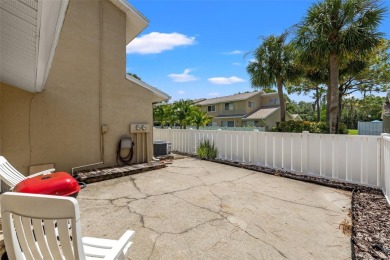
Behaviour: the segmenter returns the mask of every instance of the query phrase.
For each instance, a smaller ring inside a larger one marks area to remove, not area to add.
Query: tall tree
[[[280,35],[272,35],[267,37],[263,37],[260,46],[256,48],[254,52],[255,61],[251,61],[247,67],[247,72],[249,73],[252,87],[257,88],[264,88],[266,89],[276,85],[280,103],[280,110],[281,122],[285,121],[285,104],[283,90],[283,86],[289,81],[297,77],[297,72],[294,65],[294,52],[291,44],[286,43],[287,33],[284,33]]]
[[[359,56],[347,57],[349,58],[347,63],[343,65],[340,71],[339,96],[339,108],[342,109],[343,98],[350,95],[355,92],[360,92],[365,97],[372,94],[372,92],[385,92],[390,86],[390,55],[389,51],[390,47],[390,41],[388,40],[382,39],[379,45],[371,52]],[[339,113],[340,117],[342,113],[340,109]]]
[[[174,102],[173,106],[173,110],[180,125],[181,129],[186,129],[186,126],[191,123],[191,118],[193,110],[192,108],[193,106],[193,102],[189,100],[185,100],[181,99],[181,100]]]
[[[126,74],[131,76],[139,80],[141,80],[141,79],[138,75],[134,73],[129,72],[127,73]]]
[[[191,122],[193,124],[199,129],[200,126],[205,126],[212,121],[212,117],[207,116],[207,113],[203,111],[200,110],[200,108],[194,106],[193,108]]]
[[[382,7],[381,2],[377,0],[326,0],[313,4],[309,9],[306,15],[298,26],[296,38],[296,43],[306,60],[326,58],[328,62],[329,76],[328,90],[329,100],[329,113],[330,133],[336,133],[338,126],[339,116],[339,83],[340,61],[347,55],[353,53],[359,54],[371,51],[378,45],[383,34],[377,31],[378,27],[384,16],[386,8]]]

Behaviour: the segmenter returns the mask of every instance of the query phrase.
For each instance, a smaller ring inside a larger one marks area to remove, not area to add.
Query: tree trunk
[[[339,89],[339,93],[338,96],[339,96],[338,100],[339,98],[338,103],[338,122],[341,121],[342,115],[343,106],[342,102],[343,98],[343,94]]]
[[[339,101],[338,103],[339,95],[339,91],[338,87],[339,83],[339,61],[337,56],[335,53],[331,53],[329,57],[329,70],[330,74],[329,76],[330,80],[329,80],[330,100],[330,105],[329,118],[330,132],[331,134],[335,134],[337,133],[338,125],[338,111]]]
[[[319,86],[317,85],[315,89],[316,93],[315,94],[316,98],[316,102],[317,116],[317,122],[320,122],[321,119],[320,114],[320,98],[321,98],[319,94]]]
[[[326,96],[327,100],[327,102],[326,107],[327,105],[326,114],[326,121],[329,122],[330,120],[330,110],[331,98],[330,100],[332,89],[331,91],[330,84],[330,79],[328,82],[328,88]]]
[[[286,112],[285,103],[283,92],[283,88],[282,79],[278,77],[277,76],[276,80],[278,91],[279,100],[280,106],[280,110],[281,122],[284,122],[285,120],[285,116]]]

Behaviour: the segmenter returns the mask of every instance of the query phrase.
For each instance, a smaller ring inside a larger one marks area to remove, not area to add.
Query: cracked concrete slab
[[[347,192],[234,167],[191,158],[176,160],[166,168],[88,185],[79,195],[78,200],[80,204],[82,229],[83,235],[118,239],[125,230],[130,229],[136,231],[132,246],[127,256],[128,259],[349,259],[351,255],[350,237],[342,233],[338,226],[343,220],[350,220],[349,214],[351,194]]]

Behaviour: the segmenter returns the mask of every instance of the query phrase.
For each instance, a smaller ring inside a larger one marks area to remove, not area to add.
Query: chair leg
[[[119,257],[118,255],[118,260],[125,260],[125,256],[123,252]]]

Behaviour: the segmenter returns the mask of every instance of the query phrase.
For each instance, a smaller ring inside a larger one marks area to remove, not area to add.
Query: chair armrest
[[[55,172],[55,169],[53,168],[49,169],[33,174],[26,177],[29,178],[35,177],[41,175],[51,174],[51,173]]]
[[[132,243],[130,241],[133,235],[134,235],[134,231],[130,230],[127,230],[122,236],[116,243],[116,244],[104,258],[104,260],[110,260],[117,259],[121,254],[125,254],[124,250],[125,248],[127,252],[127,250],[130,245],[128,244]]]

